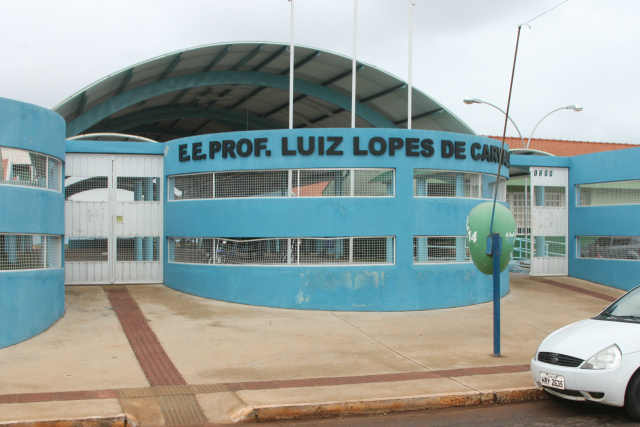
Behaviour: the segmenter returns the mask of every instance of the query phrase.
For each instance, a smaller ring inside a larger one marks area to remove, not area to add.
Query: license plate
[[[564,390],[565,388],[565,381],[564,376],[544,373],[545,372],[541,372],[541,385],[557,389]]]

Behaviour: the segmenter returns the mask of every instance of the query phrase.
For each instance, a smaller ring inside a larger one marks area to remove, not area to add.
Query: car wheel
[[[640,421],[640,373],[636,373],[632,378],[627,387],[625,398],[625,409],[627,413],[632,419],[636,421]]]

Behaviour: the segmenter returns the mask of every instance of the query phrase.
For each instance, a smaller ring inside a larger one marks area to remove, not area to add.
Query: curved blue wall
[[[9,271],[0,270],[0,348],[14,344],[34,336],[45,330],[58,320],[64,314],[64,270],[61,268]],[[0,98],[0,146],[21,149],[54,157],[64,162],[65,124],[61,116],[49,110],[36,106],[11,100]],[[64,235],[64,193],[46,189],[7,185],[0,185],[0,233]]]
[[[637,163],[640,156],[640,147],[571,157],[571,172],[569,176],[569,235],[569,275],[624,290],[632,289],[640,284],[640,261],[630,260],[597,259],[577,258],[576,253],[576,236],[638,236],[640,228],[640,205],[598,206],[576,207],[576,185],[583,184],[619,181],[640,179],[640,174]]]
[[[413,235],[466,235],[466,218],[471,208],[487,200],[454,198],[414,198],[413,193],[413,168],[421,168],[464,171],[497,174],[498,162],[479,158],[478,146],[501,147],[498,141],[472,135],[416,130],[378,129],[311,129],[243,132],[199,136],[169,141],[165,150],[165,175],[215,171],[305,168],[394,168],[396,172],[395,198],[264,198],[164,201],[164,235],[168,237],[314,237],[337,236],[396,236],[396,262],[392,265],[310,266],[244,266],[184,264],[168,262],[165,241],[164,284],[175,289],[214,299],[256,305],[303,309],[367,311],[396,311],[431,309],[466,305],[489,301],[492,297],[492,279],[479,272],[472,263],[413,265]],[[212,158],[207,157],[210,141],[237,140],[266,138],[265,147],[257,157],[255,151],[246,157],[223,158],[219,152]],[[298,136],[308,141],[309,136],[342,138],[335,156],[316,151],[310,155],[302,155],[294,149]],[[383,146],[379,143],[368,149],[368,142],[378,136],[389,143],[391,138],[403,141],[404,146],[391,155],[389,148],[374,155]],[[420,141],[427,139],[433,142],[431,155],[421,155]],[[508,272],[501,276],[502,296],[508,292]],[[418,141],[418,148],[406,151],[406,141]],[[287,138],[287,149],[296,153],[283,156],[283,137]],[[503,167],[500,175],[508,176],[508,167]],[[359,140],[359,151],[353,147],[356,136]]]

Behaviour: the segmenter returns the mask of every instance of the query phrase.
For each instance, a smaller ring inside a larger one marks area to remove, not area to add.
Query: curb
[[[138,425],[136,420],[123,414],[115,417],[100,417],[64,420],[13,421],[11,422],[0,422],[0,427],[137,427]]]
[[[303,404],[269,405],[246,407],[235,413],[232,417],[233,422],[273,421],[287,419],[316,418],[349,415],[365,415],[385,413],[480,405],[485,404],[503,404],[547,399],[545,392],[534,387],[515,388],[493,391],[471,392],[427,395],[397,398],[391,398],[356,400],[341,402],[334,402]]]

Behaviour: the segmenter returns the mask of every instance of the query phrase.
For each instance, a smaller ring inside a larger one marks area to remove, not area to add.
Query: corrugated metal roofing
[[[114,132],[131,134],[162,141],[192,135],[243,130],[289,128],[289,45],[274,43],[226,43],[202,46],[171,53],[123,69],[84,88],[53,108],[67,120],[68,137],[88,133]],[[351,127],[351,87],[352,61],[349,57],[310,47],[295,46],[294,128]],[[356,127],[407,127],[408,86],[406,82],[369,64],[357,63],[357,110]],[[474,134],[469,127],[439,103],[413,87],[412,128]]]

